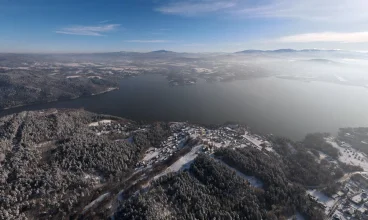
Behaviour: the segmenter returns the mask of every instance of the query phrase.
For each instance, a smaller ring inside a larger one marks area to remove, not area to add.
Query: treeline
[[[281,160],[285,166],[283,170],[289,179],[293,181],[308,187],[314,187],[331,184],[337,179],[343,176],[345,170],[335,163],[326,159],[320,159],[319,151],[314,149],[306,148],[304,142],[293,142],[293,141],[281,138],[278,138],[272,141],[275,143],[273,148],[276,152],[278,156],[279,160]]]
[[[259,203],[256,190],[248,185],[244,180],[236,176],[236,174],[212,159],[206,156],[201,155],[193,163],[189,171],[175,174],[169,174],[160,178],[157,182],[154,183],[148,192],[131,198],[121,203],[118,211],[115,215],[115,219],[258,219],[260,220],[264,214],[258,205]]]
[[[98,115],[80,110],[52,110],[42,112],[24,112],[4,117],[0,119],[0,206],[0,219],[68,219],[72,216],[77,216],[80,207],[89,203],[84,199],[92,197],[98,188],[111,182],[117,181],[129,175],[146,148],[151,146],[149,140],[144,139],[148,135],[141,135],[140,141],[148,144],[143,146],[135,141],[113,141],[104,136],[97,136],[87,125],[92,122],[103,119]],[[131,130],[134,130],[135,124],[130,124]],[[141,133],[132,134],[137,136]]]
[[[165,122],[155,122],[150,125],[145,127],[146,132],[137,132],[134,136],[134,140],[138,145],[143,146],[152,146],[156,148],[160,147],[162,142],[168,138],[171,134],[171,132],[169,124]]]
[[[341,128],[339,131],[338,139],[349,144],[354,148],[368,154],[368,128],[366,127],[359,127],[357,128]]]
[[[112,87],[118,87],[117,83],[114,80],[106,78],[101,79],[84,77],[68,79],[64,74],[51,75],[45,70],[13,70],[5,72],[0,72],[0,109],[13,107],[21,105],[25,105],[60,100],[70,99],[82,96],[86,96],[103,92]]]
[[[279,164],[276,159],[273,164],[265,165],[271,161],[265,156],[258,155],[257,150],[250,150],[249,154],[238,153],[238,150],[222,149],[215,154],[230,165],[232,160],[240,154],[243,155],[238,159],[249,160],[255,162],[251,168],[245,168],[255,170],[262,181],[266,183],[265,188],[261,189],[255,188],[223,164],[208,156],[204,155],[199,155],[191,166],[188,172],[183,172],[176,174],[170,174],[161,178],[153,184],[149,191],[124,201],[120,204],[119,211],[114,215],[115,219],[253,219],[285,219],[299,211],[311,219],[323,219],[323,214],[305,194],[305,189],[297,184],[290,184],[280,169]],[[243,166],[240,161],[236,160],[236,163],[232,164],[240,170]],[[266,162],[261,162],[264,158]],[[259,161],[255,158],[259,157]]]
[[[325,138],[329,137],[329,134],[327,133],[314,133],[312,134],[308,134],[302,142],[304,147],[315,150],[320,151],[330,156],[335,159],[338,159],[339,155],[339,153],[338,149],[334,148],[331,144],[326,142]]]
[[[260,150],[249,147],[240,149],[222,148],[215,151],[215,158],[200,154],[187,171],[166,175],[153,182],[146,192],[136,195],[137,190],[149,183],[151,179],[182,156],[190,151],[192,145],[197,145],[196,140],[188,140],[187,146],[166,161],[158,164],[149,171],[133,173],[133,168],[142,157],[146,149],[153,147],[160,147],[160,143],[172,134],[168,123],[155,123],[148,125],[140,125],[120,118],[95,114],[79,110],[60,110],[53,109],[41,112],[24,112],[7,116],[0,119],[0,219],[75,219],[84,216],[93,219],[104,218],[109,215],[104,207],[93,208],[85,215],[80,215],[83,208],[101,194],[111,192],[109,199],[113,199],[117,192],[123,190],[125,199],[120,203],[114,219],[276,219],[286,219],[298,212],[308,219],[316,220],[323,219],[323,213],[315,202],[309,199],[305,192],[307,188],[322,187],[327,195],[332,195],[340,186],[333,183],[347,172],[354,172],[360,168],[319,158],[319,152],[326,152],[333,155],[332,151],[326,143],[324,134],[309,135],[303,142],[294,142],[281,138],[272,138],[273,151]],[[111,119],[124,125],[124,138],[117,141],[108,135],[96,135],[96,128],[92,129],[87,124],[105,119]],[[263,182],[263,188],[255,188],[229,168],[228,165],[247,175],[254,176]],[[109,200],[105,200],[107,208]]]
[[[322,213],[314,205],[305,194],[306,189],[292,178],[288,171],[292,166],[292,164],[285,164],[284,160],[280,160],[277,156],[270,153],[252,148],[245,148],[236,150],[226,149],[221,149],[214,154],[227,164],[243,173],[247,175],[254,176],[261,180],[264,184],[265,195],[264,199],[265,207],[272,210],[279,216],[289,216],[298,211],[310,219],[322,219]],[[293,173],[293,175],[298,175],[298,173]]]

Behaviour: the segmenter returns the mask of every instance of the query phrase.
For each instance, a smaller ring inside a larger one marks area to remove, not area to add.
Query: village
[[[341,182],[341,186],[339,191],[335,194],[329,197],[317,189],[309,190],[307,192],[311,198],[321,204],[322,208],[324,208],[325,212],[329,219],[339,220],[362,219],[368,219],[368,194],[367,196],[368,188],[368,175],[364,172],[359,172],[352,175],[347,179]]]
[[[307,191],[311,198],[320,203],[329,219],[339,220],[368,219],[368,159],[366,154],[360,151],[355,149],[349,144],[343,141],[341,141],[333,137],[329,137],[326,141],[339,150],[339,156],[338,161],[343,162],[347,164],[361,167],[363,171],[359,171],[345,174],[342,178],[338,180],[339,186],[337,193],[329,197],[322,193],[320,189],[312,189]],[[337,162],[330,158],[332,162]]]
[[[195,141],[195,145],[191,147],[190,151],[181,157],[161,173],[155,176],[154,179],[169,173],[187,169],[199,153],[203,153],[212,155],[217,148],[226,147],[238,148],[253,147],[261,150],[274,151],[270,142],[268,142],[266,137],[251,133],[248,127],[236,124],[229,124],[211,128],[183,122],[173,122],[169,123],[171,134],[167,139],[161,142],[160,146],[148,149],[142,159],[137,164],[135,170],[137,172],[151,169],[157,164],[164,162],[176,154],[182,149],[187,146],[189,141]],[[368,160],[366,154],[353,148],[347,143],[339,141],[332,137],[325,140],[340,151],[340,155],[338,160],[348,164],[362,167],[364,171],[358,172],[348,173],[338,181],[340,185],[337,193],[329,197],[322,192],[323,187],[310,188],[306,193],[314,200],[321,205],[329,219],[339,220],[368,219]],[[98,135],[117,135],[127,138],[120,139],[126,141],[132,141],[130,137],[133,133],[146,130],[147,126],[142,125],[132,131],[127,124],[117,122],[110,120],[105,120],[89,124],[92,130]],[[241,174],[235,170],[239,176],[247,180],[255,187],[262,187],[263,184],[257,178]],[[338,162],[321,153],[321,158],[327,158],[333,162]],[[297,219],[303,219],[300,215]]]
[[[152,167],[152,165],[167,159],[182,148],[190,140],[196,140],[199,144],[196,153],[202,152],[208,154],[212,154],[216,148],[225,147],[229,147],[229,146],[237,148],[246,147],[254,147],[260,149],[265,148],[268,150],[272,150],[270,143],[258,135],[251,134],[244,126],[236,125],[230,125],[224,126],[214,129],[209,129],[201,126],[179,122],[171,123],[170,128],[173,134],[167,140],[162,142],[160,148],[151,148],[147,151],[145,156],[142,161],[139,162],[136,169],[139,170]]]

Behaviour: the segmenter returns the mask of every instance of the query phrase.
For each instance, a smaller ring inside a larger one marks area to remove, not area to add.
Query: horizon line
[[[208,54],[219,53],[230,54],[246,52],[246,51],[251,52],[272,52],[284,50],[289,50],[297,52],[310,51],[340,51],[351,52],[368,53],[368,51],[350,50],[339,49],[313,48],[298,49],[288,48],[279,48],[277,49],[247,49],[231,52],[225,52],[221,51],[213,52],[189,52],[179,51],[169,50],[161,49],[163,50],[141,51],[136,51],[132,50],[122,51],[96,51],[82,52],[84,51],[78,52],[73,51],[67,52],[61,51],[57,52],[53,51],[47,52],[25,52],[27,51],[21,52],[1,52],[0,50],[0,54],[88,54],[109,53],[143,53],[148,53],[164,51],[167,52],[179,53],[198,54]]]

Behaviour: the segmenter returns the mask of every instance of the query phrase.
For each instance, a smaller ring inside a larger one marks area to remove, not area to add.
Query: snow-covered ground
[[[102,121],[94,122],[89,124],[90,127],[95,127],[101,125],[107,124],[111,124],[112,120],[100,120]]]
[[[198,73],[212,73],[213,71],[209,69],[205,68],[194,68],[194,70]]]
[[[85,213],[86,212],[96,204],[100,203],[101,202],[107,197],[111,194],[109,193],[110,192],[106,193],[100,196],[95,200],[93,201],[88,205],[84,208],[82,213]]]
[[[199,145],[194,147],[193,147],[191,151],[179,159],[173,164],[166,169],[166,170],[154,177],[154,179],[158,179],[160,177],[172,172],[179,172],[177,171],[188,169],[198,155],[199,151],[203,148],[203,145]]]
[[[78,75],[73,75],[75,76],[69,76],[65,77],[68,79],[79,78],[82,76]]]
[[[254,144],[260,151],[262,148],[261,143],[262,145],[263,141],[258,139],[259,138],[254,137],[251,135],[250,134],[250,133],[246,131],[244,135],[242,136],[250,142]]]
[[[248,181],[250,184],[251,185],[257,188],[263,188],[264,185],[262,181],[257,178],[253,176],[249,176],[244,174],[236,169],[232,167],[220,160],[216,160],[220,162],[231,170],[232,170],[240,177]]]
[[[85,174],[84,177],[84,179],[91,181],[92,183],[96,185],[97,184],[99,184],[103,179],[103,177],[95,175],[89,174]]]
[[[151,148],[147,151],[150,153],[147,153],[143,159],[143,161],[148,161],[158,156],[159,156],[160,151],[159,153],[159,151],[155,151],[155,149],[153,148]]]
[[[348,164],[362,167],[365,170],[363,171],[368,171],[368,160],[364,154],[349,146],[342,147],[331,138],[327,139],[328,144],[329,143],[334,147],[338,149],[341,155],[339,158],[340,161],[345,163]]]
[[[102,77],[100,76],[88,76],[88,78],[95,78],[102,79]]]
[[[312,196],[316,198],[316,200],[326,206],[325,212],[327,215],[331,209],[337,201],[337,200],[331,198],[327,196],[323,193],[319,191],[315,190],[307,190],[307,193]]]
[[[339,212],[341,211],[336,210],[333,215],[333,217],[335,217],[341,220],[346,220],[346,219],[343,214],[344,213]]]
[[[320,161],[329,157],[328,155],[320,151],[318,151],[319,155],[319,159],[318,157],[319,161]]]
[[[74,67],[79,67],[82,65],[78,63],[54,63],[54,64],[59,66]]]
[[[117,88],[111,87],[109,88],[104,91],[97,93],[93,93],[92,96],[106,93],[112,91],[119,89]]]

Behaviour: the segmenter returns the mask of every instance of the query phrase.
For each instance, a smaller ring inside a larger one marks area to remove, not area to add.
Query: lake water
[[[368,89],[357,87],[318,82],[304,82],[273,78],[264,78],[231,82],[215,83],[198,82],[198,84],[191,86],[185,86],[171,87],[163,76],[157,75],[144,75],[127,79],[121,81],[119,90],[96,96],[77,99],[16,108],[0,112],[0,116],[27,110],[36,110],[50,108],[82,108],[94,112],[119,116],[135,120],[158,121],[188,121],[197,123],[214,124],[223,123],[229,121],[236,121],[244,123],[261,133],[271,133],[288,137],[300,141],[307,133],[316,132],[325,132],[336,133],[339,127],[368,126]]]

